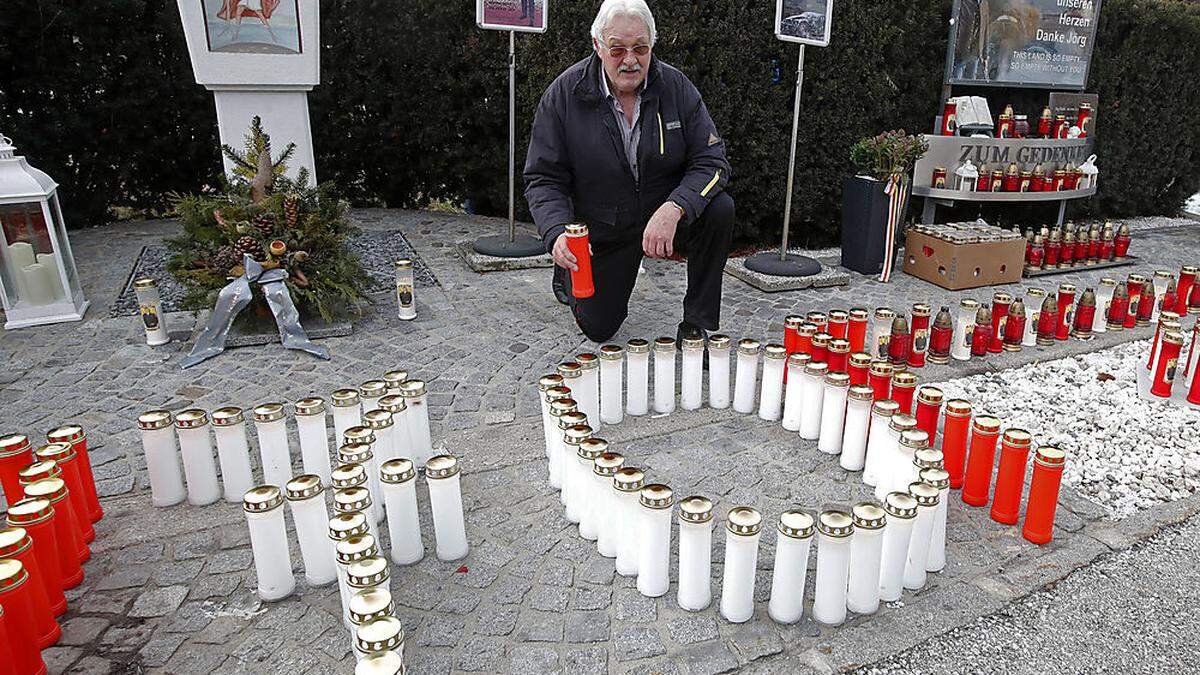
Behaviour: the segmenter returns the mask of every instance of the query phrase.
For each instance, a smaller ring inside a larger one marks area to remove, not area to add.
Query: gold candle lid
[[[764,357],[775,360],[781,360],[787,358],[787,351],[783,345],[775,344],[768,344],[764,349]]]
[[[994,435],[999,433],[1001,424],[1000,420],[994,417],[985,415],[975,417],[973,424],[974,430],[979,433],[987,435]]]
[[[1026,295],[1032,297],[1039,297],[1044,298],[1046,295],[1046,291],[1043,289],[1034,287],[1026,290]],[[1103,280],[1100,281],[1103,283]]]
[[[382,378],[386,385],[386,390],[390,393],[399,393],[402,384],[409,379],[409,374],[407,370],[397,369],[385,373]]]
[[[849,387],[849,376],[847,373],[835,372],[833,373],[828,373],[824,379],[825,384],[832,387]]]
[[[403,658],[395,650],[385,650],[367,654],[355,665],[354,675],[406,675],[407,671],[403,663]]]
[[[859,352],[849,355],[849,365],[860,368],[867,368],[871,365],[872,357],[867,352]]]
[[[385,395],[377,401],[378,409],[386,411],[393,415],[393,421],[395,415],[402,413],[407,409],[407,405],[404,400],[404,397],[398,393]]]
[[[363,443],[352,442],[341,445],[338,449],[338,459],[341,464],[367,464],[374,456],[369,443]]]
[[[676,349],[676,342],[674,338],[668,337],[657,337],[654,342],[654,351],[662,353],[673,353]]]
[[[206,411],[199,409],[187,409],[177,414],[175,420],[175,426],[180,429],[193,429],[202,427],[208,425],[208,417]]]
[[[811,361],[811,355],[803,352],[795,352],[787,356],[787,364],[789,368],[794,367],[803,370]]]
[[[244,413],[241,408],[234,406],[226,406],[214,410],[211,416],[213,426],[233,426],[244,422]]]
[[[385,429],[393,425],[392,413],[381,409],[376,409],[367,412],[361,416],[365,426],[373,430]]]
[[[639,496],[639,500],[642,506],[653,509],[668,509],[672,506],[673,500],[673,493],[670,487],[663,484],[649,484],[640,489]]]
[[[828,347],[833,338],[832,335],[826,332],[819,332],[812,336],[812,345],[818,347]]]
[[[401,258],[396,260],[394,264],[395,268],[400,269],[411,269],[413,266],[413,260],[405,258]]]
[[[342,541],[354,536],[368,535],[369,529],[365,514],[360,513],[340,513],[331,517],[328,523],[329,538],[335,541]]]
[[[930,385],[923,385],[917,392],[917,400],[922,403],[940,406],[944,398],[944,392],[938,387]]]
[[[944,468],[944,456],[942,450],[930,447],[925,447],[916,450],[914,454],[914,464],[918,469],[918,471],[928,468]]]
[[[46,499],[53,505],[58,503],[67,497],[67,489],[66,484],[61,478],[55,477],[50,478],[43,478],[23,486],[23,488],[26,498],[33,499]]]
[[[844,353],[848,354],[850,349],[850,344],[848,340],[840,338],[835,338],[830,341],[828,349],[833,353]]]
[[[0,560],[0,592],[5,592],[11,589],[16,588],[24,584],[29,577],[29,575],[21,561],[13,559]]]
[[[153,410],[142,413],[136,421],[140,430],[157,430],[171,427],[173,422],[171,413],[165,410]],[[0,447],[4,448],[0,452],[0,456],[16,454],[29,448],[29,443],[27,437],[18,435],[6,437],[5,440],[17,438],[24,440],[24,445],[8,444],[0,440]]]
[[[599,359],[594,353],[581,353],[576,355],[575,360],[580,366],[582,370],[589,370],[597,368],[599,365]]]
[[[805,322],[798,327],[797,332],[799,336],[811,338],[817,334],[819,330],[817,326],[811,323]]]
[[[644,485],[645,475],[644,471],[639,468],[624,466],[614,474],[613,483],[614,489],[622,492],[631,493],[635,493],[640,491]]]
[[[605,452],[594,459],[593,474],[606,478],[612,478],[621,467],[625,460],[624,456],[618,453],[611,453]]]
[[[865,308],[851,308],[848,313],[849,319],[857,321],[864,321],[868,319],[869,315],[869,311]]]
[[[553,373],[540,376],[538,383],[538,389],[543,393],[553,388],[556,388],[562,386],[563,380],[562,376],[556,373]]]
[[[569,412],[564,413],[559,416],[559,430],[564,431],[571,426],[586,425],[587,420],[587,416],[578,410],[574,410]]]
[[[929,446],[929,434],[924,430],[915,427],[902,430],[900,437],[900,444],[905,447],[918,450]],[[893,426],[905,416],[902,415],[895,415],[892,419]]]
[[[835,538],[843,538],[848,537],[853,534],[854,527],[852,518],[844,512],[833,510],[820,512],[817,522],[817,530],[824,535]]]
[[[566,361],[559,364],[556,368],[558,374],[564,378],[564,381],[570,381],[582,375],[582,366],[578,363],[574,361]]]
[[[252,513],[268,512],[282,505],[284,500],[280,489],[273,485],[262,485],[249,489],[245,494],[243,500],[244,511]]]
[[[401,384],[399,394],[406,398],[418,398],[425,395],[427,390],[425,381],[414,379],[410,379]]]
[[[10,506],[7,513],[7,522],[9,526],[20,526],[37,524],[50,518],[53,514],[53,509],[49,500],[44,498],[25,498]]]
[[[323,415],[326,409],[324,399],[318,396],[309,396],[301,399],[295,402],[294,407],[296,416],[306,416]]]
[[[885,361],[875,360],[871,362],[869,370],[870,374],[879,377],[891,377],[895,368],[891,364]]]
[[[872,406],[872,413],[884,417],[890,417],[895,415],[899,409],[899,403],[891,399],[882,399],[874,402]],[[872,388],[872,396],[874,391]]]
[[[713,334],[708,337],[707,343],[709,351],[716,350],[728,350],[731,346],[732,340],[729,336],[722,334]]]
[[[941,491],[949,488],[949,473],[941,468],[927,468],[919,470],[919,476],[921,481],[931,485]]]
[[[39,460],[22,467],[18,472],[18,483],[21,485],[26,485],[44,478],[55,478],[61,476],[61,469],[55,461],[51,460]]]
[[[952,399],[946,402],[946,413],[948,416],[963,417],[969,417],[972,412],[971,402],[963,399]]]
[[[81,425],[73,424],[67,424],[55,428],[48,432],[46,437],[48,442],[53,443],[72,443],[76,441],[84,439],[86,435]]]
[[[365,399],[373,399],[382,397],[388,391],[388,383],[382,380],[375,379],[364,382],[359,386],[360,396]]]
[[[905,519],[910,519],[916,516],[917,508],[917,501],[913,496],[907,493],[896,491],[888,494],[885,499],[884,504],[884,509],[889,516]]]
[[[787,315],[784,320],[785,329],[789,329],[794,331],[798,329],[801,324],[804,323],[804,317],[799,315]]]
[[[368,588],[355,592],[348,602],[348,613],[353,623],[360,625],[377,618],[394,615],[394,605],[390,591],[385,588]]]
[[[285,414],[283,404],[279,403],[267,403],[254,407],[253,412],[254,418],[256,422],[267,423],[284,419]]]
[[[358,487],[367,482],[366,468],[361,464],[357,463],[346,463],[334,469],[331,473],[331,484],[337,489],[342,489]]]
[[[333,500],[335,510],[340,513],[364,512],[371,507],[372,501],[370,491],[364,487],[350,487],[335,490]]]
[[[869,501],[856,504],[852,510],[853,525],[857,528],[869,530],[875,530],[883,528],[886,523],[886,512],[878,504]]]
[[[564,431],[564,436],[563,440],[566,445],[577,446],[585,439],[589,438],[593,431],[589,425],[583,424],[577,424],[569,427]]]
[[[1026,447],[1030,445],[1032,441],[1032,434],[1023,429],[1010,427],[1006,429],[1003,435],[1002,442],[1007,445],[1019,447]]]
[[[1057,467],[1065,464],[1065,453],[1062,449],[1052,446],[1042,446],[1037,449],[1035,456],[1035,462],[1048,467]]]
[[[34,457],[42,461],[50,461],[58,463],[64,463],[69,462],[75,459],[76,455],[71,444],[59,442],[53,442],[40,447],[33,453]]]
[[[828,363],[820,363],[808,362],[805,367],[804,373],[819,378],[823,378],[828,370]]]
[[[680,520],[684,522],[699,524],[711,522],[713,518],[713,502],[707,498],[699,495],[693,495],[680,500]]]
[[[376,438],[371,428],[363,425],[348,427],[343,434],[343,444],[361,444],[368,445],[375,442]]]
[[[895,312],[889,308],[885,307],[879,307],[875,309],[874,314],[875,318],[881,320],[886,319],[889,326],[891,321],[895,316]]]
[[[634,338],[627,341],[626,346],[626,352],[633,354],[642,354],[650,352],[649,344],[646,340],[639,338]]]
[[[584,439],[580,440],[576,454],[579,459],[593,461],[606,452],[609,446],[609,442],[601,438],[589,437]]]
[[[916,386],[917,381],[917,377],[914,373],[907,371],[894,373],[892,380],[893,386],[897,386],[905,388],[912,388]]]
[[[295,501],[307,499],[320,495],[324,489],[321,483],[320,477],[314,474],[304,474],[291,479],[286,485],[286,498],[290,501]]]
[[[550,401],[550,413],[552,417],[560,417],[568,413],[578,411],[578,404],[574,399],[568,397],[564,398],[560,398]],[[570,390],[564,387],[561,389],[567,389],[568,395]]]
[[[829,310],[828,317],[830,322],[841,323],[848,321],[849,315],[847,311],[838,309]]]
[[[600,347],[599,354],[600,360],[617,361],[622,359],[625,350],[622,346],[614,344],[605,344]]]
[[[387,461],[382,464],[380,468],[380,479],[383,483],[394,484],[399,484],[404,483],[414,478],[416,474],[415,466],[411,460],[404,458],[396,458]]]
[[[681,342],[681,349],[684,351],[700,351],[704,349],[706,341],[704,337],[684,337]]]
[[[761,348],[760,342],[753,339],[745,338],[738,341],[737,346],[737,351],[741,354],[749,356],[757,356]]]
[[[400,620],[393,616],[386,616],[369,621],[358,627],[355,634],[355,644],[359,651],[368,654],[376,654],[401,647],[405,640],[405,634]]]
[[[332,392],[331,397],[332,405],[336,407],[350,407],[360,405],[360,399],[357,389],[346,388],[341,388]]]
[[[827,317],[825,313],[818,311],[810,311],[805,316],[806,321],[819,326],[821,323],[827,323]]]
[[[790,509],[780,515],[778,530],[781,534],[793,538],[802,539],[810,537],[815,533],[815,522],[812,516],[808,513],[798,509]]]
[[[848,399],[860,401],[872,401],[874,396],[874,389],[867,385],[855,385],[848,388]]]
[[[435,456],[429,459],[426,464],[426,479],[442,479],[451,477],[458,474],[461,469],[458,459],[452,455],[446,454]]]
[[[387,559],[379,556],[373,556],[356,561],[347,566],[346,572],[348,585],[357,588],[371,587],[386,582],[390,576]]]
[[[939,501],[939,490],[932,485],[922,482],[914,482],[908,488],[909,492],[914,498],[919,506],[936,506]]]
[[[8,434],[0,438],[0,457],[6,457],[18,454],[30,449],[31,443],[28,437],[22,434]],[[166,416],[166,423],[152,428],[164,428],[170,425],[170,413],[166,411],[150,411],[139,417],[138,423],[140,428],[146,428],[142,422],[142,418],[151,415],[155,415],[160,413]]]
[[[734,535],[750,536],[757,535],[761,531],[762,517],[759,511],[750,507],[740,506],[732,508],[727,516],[727,530]]]
[[[915,417],[902,413],[892,415],[889,425],[891,429],[901,432],[902,435],[905,430],[915,429],[916,425]]]

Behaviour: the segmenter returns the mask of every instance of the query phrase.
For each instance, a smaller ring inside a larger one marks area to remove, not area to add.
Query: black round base
[[[746,269],[771,276],[798,277],[815,275],[821,271],[821,264],[811,257],[787,254],[785,259],[781,260],[777,251],[765,251],[749,256],[745,262]]]
[[[545,248],[541,240],[531,236],[518,234],[514,241],[510,241],[508,235],[492,235],[481,237],[472,244],[473,250],[480,254],[505,258],[531,257],[545,254]]]

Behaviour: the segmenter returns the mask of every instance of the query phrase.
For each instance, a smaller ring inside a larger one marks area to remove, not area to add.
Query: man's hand
[[[643,236],[643,250],[646,256],[653,258],[664,258],[673,255],[673,239],[683,214],[682,209],[673,202],[669,201],[658,208],[646,225]]]
[[[578,271],[578,261],[567,245],[567,237],[565,233],[559,235],[555,240],[551,252],[555,264],[571,271]],[[589,253],[591,248],[589,245]]]

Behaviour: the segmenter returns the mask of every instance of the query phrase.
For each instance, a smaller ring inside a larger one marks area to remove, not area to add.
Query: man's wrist
[[[669,200],[665,203],[674,207],[678,211],[679,219],[681,220],[686,216],[686,212],[684,208],[673,200]]]

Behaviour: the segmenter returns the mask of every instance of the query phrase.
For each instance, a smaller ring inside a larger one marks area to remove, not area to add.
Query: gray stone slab
[[[814,275],[798,277],[787,277],[767,275],[747,268],[744,257],[728,259],[725,266],[725,273],[744,282],[758,290],[770,293],[848,285],[850,281],[850,274],[837,266],[838,260],[828,258],[818,259],[822,266],[821,271]],[[790,249],[789,254],[803,255],[807,253],[800,249]]]
[[[471,241],[463,241],[455,245],[455,249],[470,269],[479,273],[512,271],[545,268],[549,268],[554,266],[553,258],[548,254],[527,257],[507,258],[492,256],[479,253],[473,249]],[[547,287],[550,279],[547,277]]]

